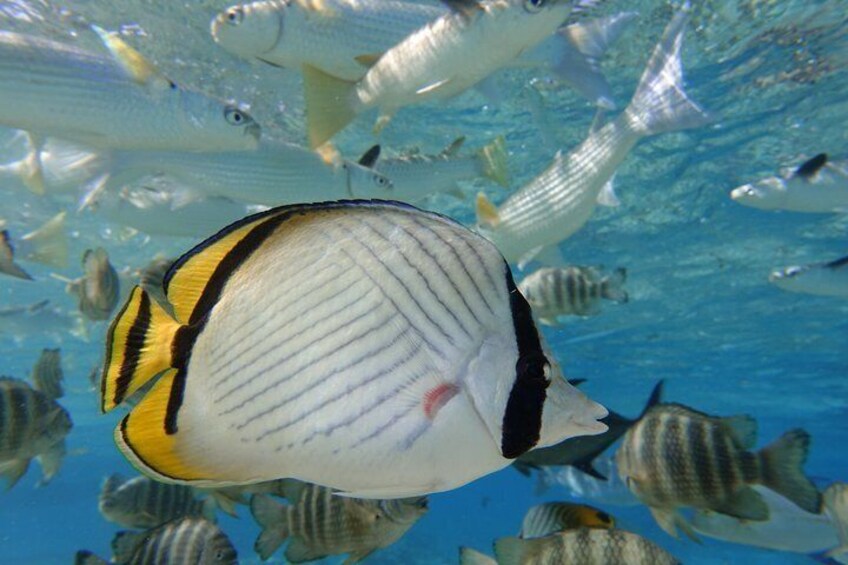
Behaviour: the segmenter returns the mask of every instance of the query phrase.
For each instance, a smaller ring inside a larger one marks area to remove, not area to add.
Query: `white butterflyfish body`
[[[421,495],[455,488],[503,467],[535,445],[549,445],[571,436],[601,433],[606,410],[566,383],[543,341],[501,255],[487,240],[445,217],[399,203],[382,201],[341,201],[274,208],[230,225],[177,260],[163,281],[174,319],[137,286],[109,329],[101,393],[103,411],[110,411],[162,372],[150,390],[120,424],[114,436],[122,452],[141,471],[161,481],[207,486],[245,484],[289,477],[316,483],[362,498],[393,498]]]
[[[706,123],[708,117],[684,92],[680,55],[684,30],[689,12],[683,8],[670,22],[646,67],[630,105],[615,119],[591,133],[581,145],[567,155],[559,152],[546,170],[496,208],[483,194],[478,196],[477,213],[480,231],[492,240],[510,262],[525,262],[544,248],[556,245],[581,229],[592,216],[602,191],[612,179],[618,167],[641,138],[661,133],[694,127]],[[610,193],[606,200],[614,200]]]
[[[164,77],[139,54],[115,36],[101,31],[101,38],[112,53],[100,55],[71,45],[13,32],[0,31],[0,124],[41,135],[54,136],[100,148],[125,149],[197,150],[201,151],[254,149],[258,143],[261,129],[244,110],[182,87]]]

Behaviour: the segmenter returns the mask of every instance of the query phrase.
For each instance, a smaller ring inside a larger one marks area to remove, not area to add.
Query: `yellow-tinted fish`
[[[197,498],[194,489],[185,486],[160,483],[143,476],[127,479],[116,474],[110,476],[104,481],[99,498],[99,509],[104,518],[123,527],[137,529],[152,528],[173,520],[189,516],[202,517],[214,522],[214,505],[210,498],[205,501]]]
[[[276,208],[232,224],[179,259],[163,281],[174,319],[137,286],[109,329],[101,394],[102,410],[111,411],[147,383],[154,387],[120,424],[114,437],[123,453],[142,472],[160,480],[209,487],[246,484],[286,477],[308,480],[360,497],[387,498],[421,495],[454,488],[500,468],[536,444],[549,445],[570,436],[603,433],[606,410],[569,385],[545,349],[526,302],[516,290],[508,266],[490,242],[448,218],[398,203],[375,201],[343,201]]]
[[[356,563],[376,550],[393,544],[427,512],[427,497],[387,500],[363,500],[335,495],[332,489],[295,481],[285,481],[285,494],[292,504],[288,506],[277,502],[269,496],[255,495],[251,501],[251,512],[263,530],[254,546],[263,560],[271,556],[286,539],[290,539],[285,554],[286,559],[293,563],[316,560],[331,555],[350,554],[345,563]]]
[[[661,404],[650,409],[640,421],[627,431],[617,454],[618,472],[629,487],[649,508],[660,526],[671,535],[675,535],[678,526],[692,538],[697,539],[689,524],[677,512],[677,508],[686,507],[715,511],[744,520],[768,520],[769,510],[762,498],[750,485],[761,484],[781,494],[809,512],[819,513],[821,498],[816,488],[802,471],[810,443],[809,433],[799,429],[791,430],[757,453],[749,451],[756,442],[756,422],[749,416],[722,418],[711,416],[677,404]]]
[[[523,539],[543,537],[560,531],[576,529],[583,527],[590,528],[604,528],[609,529],[615,527],[615,520],[608,514],[596,508],[586,505],[561,502],[550,502],[531,507],[525,515],[519,535]]]
[[[84,275],[79,279],[68,284],[68,292],[77,296],[79,309],[88,319],[96,321],[109,319],[118,302],[120,286],[118,274],[110,262],[107,252],[99,247],[94,250],[86,250],[82,259]]]
[[[680,563],[677,559],[656,544],[636,534],[622,530],[581,528],[534,539],[502,538],[495,543],[495,552],[498,565],[555,565],[568,564],[591,565],[672,565]]]

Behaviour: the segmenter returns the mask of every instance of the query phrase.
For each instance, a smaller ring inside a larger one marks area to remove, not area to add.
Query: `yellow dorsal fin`
[[[373,53],[369,54],[364,54],[354,57],[355,61],[366,67],[372,67],[383,55],[383,53]]]
[[[172,366],[172,345],[177,331],[181,326],[169,316],[165,310],[142,289],[136,285],[132,291],[125,305],[113,321],[107,333],[107,347],[101,384],[101,408],[104,413],[112,410],[157,375]]]
[[[116,32],[108,32],[98,26],[92,25],[92,29],[97,33],[103,43],[110,52],[115,60],[132,80],[142,85],[166,88],[171,87],[172,82],[164,76],[154,64],[120,38]]]
[[[493,228],[497,226],[500,220],[497,208],[488,198],[484,193],[481,192],[477,194],[476,205],[477,220],[479,225],[486,228]]]

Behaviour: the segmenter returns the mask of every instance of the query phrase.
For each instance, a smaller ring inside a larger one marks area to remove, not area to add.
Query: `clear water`
[[[616,181],[622,206],[598,211],[585,228],[561,246],[571,263],[628,267],[629,304],[608,307],[597,317],[575,321],[560,331],[545,330],[570,378],[588,378],[585,388],[593,398],[626,415],[636,415],[657,378],[667,379],[667,398],[716,414],[750,413],[759,423],[761,445],[792,427],[804,427],[814,438],[806,471],[824,481],[846,479],[848,428],[848,303],[841,300],[784,293],[766,283],[771,267],[837,258],[845,254],[848,216],[761,212],[736,205],[727,195],[734,187],[820,152],[844,156],[848,142],[848,11],[843,0],[704,0],[695,3],[683,57],[689,93],[719,118],[712,126],[641,142],[620,169]],[[89,324],[87,340],[72,335],[60,317],[46,327],[31,328],[26,334],[0,334],[4,374],[25,378],[42,347],[61,347],[68,393],[63,402],[75,421],[62,471],[47,487],[35,488],[40,473],[35,465],[13,490],[0,494],[0,561],[7,563],[68,563],[77,549],[87,548],[106,556],[116,527],[97,514],[97,495],[104,475],[132,471],[111,442],[117,415],[100,416],[88,375],[102,355],[105,324]],[[172,76],[213,94],[247,102],[268,135],[304,143],[302,99],[297,73],[246,64],[218,48],[208,35],[208,22],[228,1],[88,0],[61,2],[9,0],[0,2],[0,28],[93,45],[85,29],[88,22],[127,33],[134,44]],[[503,106],[491,107],[472,92],[443,105],[405,109],[382,135],[384,148],[418,147],[434,153],[459,134],[478,146],[500,133],[506,136],[516,188],[544,168],[558,148],[568,149],[583,140],[594,111],[570,90],[545,91],[546,121],[555,140],[544,140],[520,90],[533,75],[522,70],[509,76],[514,93]],[[370,563],[455,563],[459,544],[488,551],[494,538],[516,533],[525,509],[543,500],[563,499],[565,490],[534,496],[534,482],[507,468],[456,491],[432,496],[430,513],[397,544],[370,557]],[[601,11],[639,10],[641,17],[613,48],[602,64],[621,106],[629,98],[642,67],[673,9],[666,0],[608,1]],[[71,258],[96,245],[106,246],[116,266],[140,267],[157,253],[179,254],[200,239],[137,235],[90,214],[69,216]],[[812,558],[705,540],[704,545],[673,539],[658,529],[644,506],[610,509],[624,527],[650,537],[686,563],[806,563]],[[12,178],[0,184],[0,215],[13,233],[24,233],[74,200],[64,197],[36,198]],[[49,269],[27,264],[37,282],[0,281],[0,306],[31,303],[47,298],[69,315],[76,307]],[[251,547],[258,530],[244,508],[239,519],[220,518],[245,563],[259,562]],[[472,223],[474,193],[483,188],[496,199],[504,197],[494,186],[483,184],[464,186],[468,199],[434,198],[428,206]],[[338,138],[341,151],[354,158],[373,142],[365,119]],[[0,161],[11,161],[22,154],[10,131],[0,131]],[[79,275],[74,259],[62,276]]]

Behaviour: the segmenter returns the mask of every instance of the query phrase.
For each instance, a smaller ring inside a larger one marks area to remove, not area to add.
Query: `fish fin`
[[[108,329],[106,340],[107,346],[101,381],[101,408],[104,413],[112,410],[158,374],[172,367],[172,345],[180,325],[154,300],[141,287],[135,286],[122,309],[115,318]]]
[[[553,245],[541,246],[533,249],[526,253],[519,259],[518,264],[519,268],[523,270],[528,266],[531,261],[536,261],[546,266],[555,267],[566,265],[566,261],[558,244],[551,244]]]
[[[687,2],[674,16],[666,28],[648,63],[629,106],[625,111],[632,126],[643,135],[650,135],[702,126],[710,121],[709,115],[698,105],[687,97],[683,85],[682,65],[680,58],[685,28],[689,18],[689,6]]]
[[[76,552],[74,560],[74,565],[109,565],[109,562],[87,550],[80,550]]]
[[[512,463],[513,468],[521,474],[526,477],[531,477],[531,471],[538,468],[534,465],[525,462],[520,460],[521,459],[517,459]]]
[[[390,122],[394,115],[394,111],[386,110],[381,110],[373,128],[374,135],[379,135],[383,130]]]
[[[508,166],[508,155],[506,149],[505,138],[502,136],[498,136],[490,143],[482,148],[478,153],[482,166],[482,172],[484,176],[504,188],[508,188],[510,184],[510,174]]]
[[[597,199],[597,204],[607,207],[619,207],[621,203],[614,190],[614,185],[615,173],[605,184],[604,184],[599,193]]]
[[[531,544],[534,544],[533,540],[524,540],[517,537],[505,537],[497,540],[494,545],[494,550],[496,561],[499,565],[519,565],[525,562],[524,558]]]
[[[116,62],[133,81],[141,85],[153,87],[157,89],[165,90],[177,87],[174,83],[164,76],[156,66],[135,49],[128,44],[115,32],[108,32],[95,25],[91,25],[92,30],[97,34],[104,45],[109,51]]]
[[[460,151],[466,140],[466,136],[463,135],[456,138],[447,146],[440,152],[440,156],[449,158],[457,156],[459,151]]]
[[[41,196],[46,193],[43,165],[41,159],[44,144],[44,140],[41,136],[28,132],[26,135],[29,142],[30,148],[29,152],[22,162],[23,166],[21,170],[21,179],[24,185],[32,192]]]
[[[770,514],[769,509],[762,497],[757,491],[749,487],[745,487],[735,492],[723,502],[709,509],[741,520],[762,521],[768,520]]]
[[[57,473],[66,454],[66,447],[65,440],[62,439],[51,446],[37,456],[39,462],[42,470],[42,477],[37,486],[42,486],[48,484]]]
[[[822,500],[821,495],[815,486],[804,474],[802,468],[807,458],[811,440],[810,435],[803,429],[794,429],[785,433],[779,438],[759,452],[762,484],[790,500],[804,510],[816,514],[820,512]]]
[[[593,465],[593,460],[588,460],[584,461],[575,462],[573,466],[584,473],[596,479],[603,481],[608,481],[608,478],[597,470]]]
[[[827,263],[823,266],[830,269],[837,269],[848,266],[848,256],[843,257]]]
[[[491,557],[469,547],[459,547],[459,565],[497,565],[497,561]]]
[[[595,60],[602,58],[612,44],[616,42],[629,24],[639,16],[638,12],[621,12],[613,15],[575,23],[562,28],[557,32],[570,40],[568,41],[582,54]]]
[[[626,303],[629,299],[628,293],[624,290],[623,286],[626,281],[626,268],[618,268],[610,275],[604,278],[602,282],[602,296],[606,299],[621,303]]]
[[[680,514],[674,509],[649,507],[649,510],[659,526],[667,533],[675,538],[679,538],[677,530],[678,526],[691,539],[698,543],[702,543],[692,528]]]
[[[14,262],[14,249],[7,229],[0,231],[0,272],[18,278],[25,280],[34,280],[27,272]]]
[[[637,421],[643,418],[651,408],[661,403],[664,389],[664,380],[660,379],[655,386],[643,410],[636,420]]]
[[[370,148],[362,155],[358,161],[358,164],[364,167],[369,168],[374,168],[379,158],[381,151],[381,147],[378,143]]]
[[[840,540],[844,546],[848,545],[848,484],[844,483],[833,483],[825,491],[823,495],[823,503],[827,513],[835,526]]]
[[[179,399],[184,386],[184,376],[181,370],[169,369],[163,373],[153,385],[150,390],[121,422],[114,432],[115,442],[125,457],[141,472],[159,481],[188,483],[202,480],[209,484],[214,484],[215,474],[197,462],[181,455],[179,445],[181,437],[178,425]],[[171,398],[177,398],[178,402],[173,402]]]
[[[343,561],[342,565],[352,565],[361,561],[365,559],[375,551],[376,551],[376,548],[368,548],[359,551],[350,553],[348,557]]]
[[[498,209],[488,198],[483,192],[479,192],[476,199],[476,209],[477,223],[481,226],[488,229],[496,228],[500,221]]]
[[[478,12],[484,9],[478,0],[440,0],[444,4],[452,11],[460,14],[467,18],[470,18]]]
[[[128,480],[118,473],[114,473],[105,479],[102,485],[99,497],[100,500],[108,499],[112,497],[118,489],[122,485]]]
[[[144,543],[148,536],[148,532],[118,531],[112,539],[111,546],[114,563],[131,563],[133,555],[139,546]]]
[[[309,142],[312,149],[318,148],[347,126],[356,117],[356,113],[350,102],[355,83],[334,77],[310,65],[303,65],[302,69],[304,84],[304,93]]]
[[[81,195],[77,204],[76,212],[80,213],[89,208],[96,209],[96,205],[102,195],[106,192],[110,185],[111,174],[105,173],[96,177],[92,180],[83,184],[81,191]]]
[[[254,548],[262,560],[266,560],[277,551],[277,550],[290,535],[288,521],[287,506],[278,502],[268,495],[252,495],[250,502],[250,512],[262,530],[254,543]]]
[[[206,491],[208,496],[203,505],[204,515],[207,510],[207,502],[211,501],[212,511],[213,516],[216,509],[219,509],[223,512],[233,517],[238,517],[237,508],[238,500],[219,491],[212,490]]]
[[[431,94],[448,85],[452,80],[451,78],[446,78],[427,85],[416,90],[415,94],[422,96],[426,95]]]
[[[311,548],[299,537],[296,537],[291,539],[284,553],[286,560],[291,563],[299,563],[313,561],[325,557],[327,553]]]
[[[385,54],[381,52],[377,53],[364,54],[354,57],[355,61],[364,66],[369,68],[376,64],[379,59]]]
[[[58,347],[54,349],[44,348],[32,370],[33,382],[35,388],[53,400],[57,400],[65,394],[62,386],[63,376],[63,372],[61,366],[61,351]]]
[[[745,450],[749,450],[753,448],[756,442],[757,436],[757,424],[755,419],[748,415],[738,415],[728,417],[720,418],[720,424],[725,431],[729,434],[738,448]]]
[[[21,242],[25,242],[32,248],[27,255],[27,259],[57,268],[65,268],[68,264],[68,246],[65,231],[65,224],[66,212],[62,211],[50,219],[37,229],[21,237]]]
[[[216,511],[219,506],[217,500],[210,496],[203,500],[201,506],[200,515],[205,519],[212,523],[216,523],[217,519]],[[232,511],[231,516],[237,517],[235,510],[234,503],[231,509]]]
[[[31,459],[16,459],[5,463],[0,464],[0,476],[7,480],[6,489],[7,491],[14,487],[21,478],[26,472],[27,472]]]
[[[805,179],[809,179],[817,174],[826,164],[828,160],[828,156],[824,153],[820,153],[799,166],[794,172],[794,176],[800,177]]]

